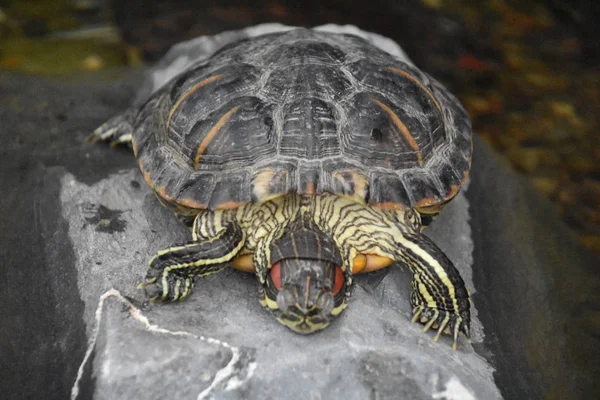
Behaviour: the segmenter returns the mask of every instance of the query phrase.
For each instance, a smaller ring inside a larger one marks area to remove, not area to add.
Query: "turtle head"
[[[270,245],[271,265],[263,284],[261,303],[275,314],[280,322],[299,334],[309,334],[327,327],[331,320],[341,312],[346,305],[347,285],[346,277],[341,267],[342,262],[339,253],[332,240],[318,229],[299,229],[290,231]]]

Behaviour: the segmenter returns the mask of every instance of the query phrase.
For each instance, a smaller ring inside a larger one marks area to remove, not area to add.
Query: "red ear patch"
[[[341,290],[342,287],[345,282],[345,278],[344,273],[341,268],[341,267],[337,266],[335,272],[334,284],[332,292],[333,295],[337,295]]]
[[[277,262],[271,267],[270,272],[271,279],[273,283],[277,290],[280,290],[282,285],[281,282],[281,267],[280,262]]]

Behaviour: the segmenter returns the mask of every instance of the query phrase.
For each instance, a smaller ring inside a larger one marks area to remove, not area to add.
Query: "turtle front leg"
[[[237,224],[232,222],[222,225],[218,214],[210,212],[208,219],[206,214],[202,217],[198,216],[194,225],[194,240],[182,245],[176,245],[167,249],[160,251],[151,259],[145,282],[140,287],[145,289],[148,296],[153,300],[168,301],[183,300],[190,294],[194,284],[194,276],[205,276],[220,271],[230,263],[244,246],[245,240],[245,235],[241,227]],[[210,218],[214,220],[206,227],[197,225],[200,218],[205,223]],[[197,231],[205,231],[199,235]]]
[[[409,266],[414,275],[412,283],[411,303],[413,308],[413,322],[419,322],[425,325],[423,330],[427,331],[432,328],[438,331],[434,339],[438,340],[442,333],[448,334],[453,337],[453,348],[456,348],[459,333],[462,332],[470,341],[470,301],[468,292],[458,271],[444,253],[427,237],[419,233],[404,233],[402,242],[399,247],[398,258]]]

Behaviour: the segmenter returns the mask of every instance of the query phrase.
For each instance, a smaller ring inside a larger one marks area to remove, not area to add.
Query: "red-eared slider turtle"
[[[458,191],[467,176],[471,158],[471,132],[469,118],[457,100],[441,85],[426,74],[356,36],[298,29],[245,39],[226,46],[207,59],[193,65],[154,93],[144,105],[106,123],[94,133],[97,140],[130,142],[145,180],[161,202],[192,223],[192,241],[165,249],[151,259],[144,286],[152,299],[167,301],[182,300],[190,294],[196,276],[206,276],[229,266],[256,273],[260,284],[260,301],[279,321],[296,332],[306,334],[325,328],[348,304],[354,274],[377,270],[398,261],[413,272],[412,291],[413,320],[437,330],[436,341],[442,333],[451,334],[455,345],[460,331],[469,338],[470,300],[464,282],[448,257],[420,231]]]

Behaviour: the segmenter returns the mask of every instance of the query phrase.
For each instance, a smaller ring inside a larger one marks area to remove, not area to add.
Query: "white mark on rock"
[[[257,367],[257,363],[256,362],[252,362],[248,364],[247,369],[247,375],[246,379],[239,379],[239,376],[233,376],[228,382],[226,387],[225,388],[226,391],[229,391],[234,390],[242,386],[248,379],[248,378],[252,376]]]
[[[447,383],[444,391],[431,394],[433,399],[456,400],[476,400],[476,397],[461,383],[459,379],[453,376]]]
[[[226,380],[227,382],[225,390],[232,390],[239,387],[251,378],[256,368],[256,362],[250,363],[247,368],[247,372],[243,380],[239,379],[236,375],[240,368],[236,365],[240,359],[240,349],[218,339],[197,335],[183,331],[171,331],[151,323],[146,316],[116,289],[111,289],[101,295],[95,314],[95,324],[93,333],[88,345],[84,358],[78,369],[77,376],[71,391],[71,400],[78,399],[80,388],[79,386],[86,366],[96,345],[99,333],[99,328],[102,317],[105,301],[109,298],[113,297],[127,306],[130,314],[134,319],[142,324],[148,331],[177,336],[185,336],[190,337],[215,345],[228,349],[232,352],[232,357],[227,365],[216,373],[210,385],[197,396],[198,400],[206,399],[216,387]],[[104,369],[102,373],[108,373]],[[111,368],[105,365],[105,368]]]

